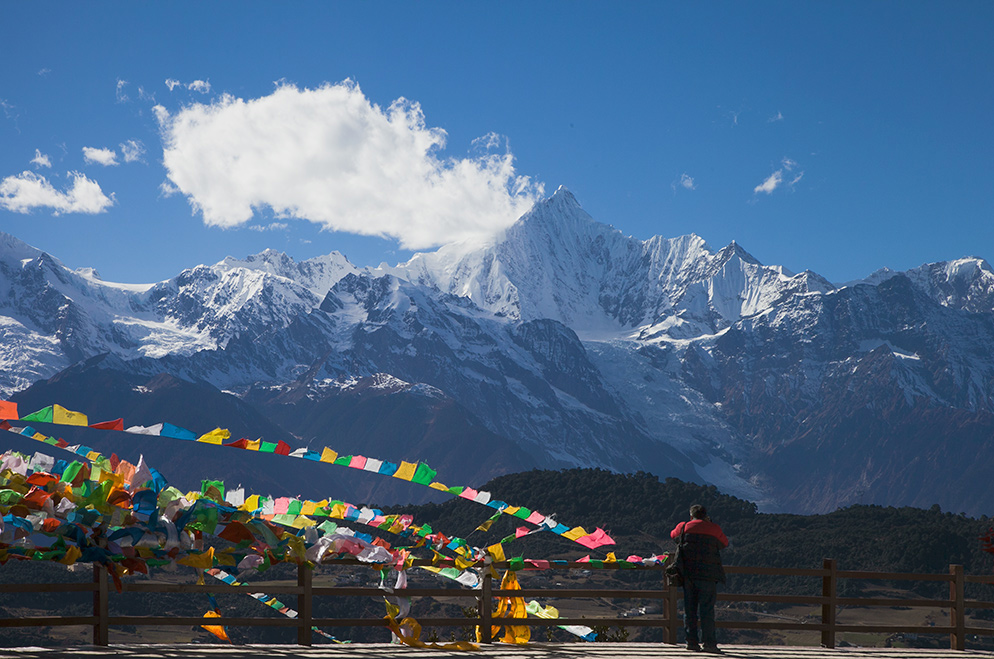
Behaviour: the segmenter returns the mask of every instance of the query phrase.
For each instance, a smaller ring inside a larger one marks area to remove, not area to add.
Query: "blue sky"
[[[839,283],[883,267],[898,269],[970,255],[994,258],[994,39],[994,4],[987,2],[707,2],[508,2],[84,3],[6,2],[0,10],[0,228],[76,267],[94,266],[106,280],[134,283],[163,280],[188,267],[275,248],[300,259],[339,250],[359,266],[406,260],[414,249],[499,230],[536,199],[565,184],[594,218],[640,238],[698,233],[716,249],[734,239],[762,262],[815,271]]]

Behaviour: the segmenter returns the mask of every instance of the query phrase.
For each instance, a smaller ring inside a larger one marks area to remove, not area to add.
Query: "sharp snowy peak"
[[[714,253],[702,238],[692,235],[671,239],[656,237],[644,241],[626,236],[612,227],[594,221],[580,206],[569,191],[561,187],[552,197],[538,204],[505,232],[487,244],[461,244],[444,247],[433,253],[416,255],[410,262],[387,270],[409,280],[473,300],[480,307],[513,320],[556,319],[586,337],[625,335],[635,328],[643,328],[643,338],[659,337],[688,338],[717,332],[742,317],[761,312],[791,293],[832,290],[831,284],[811,272],[795,276],[782,268],[764,266],[734,243]]]

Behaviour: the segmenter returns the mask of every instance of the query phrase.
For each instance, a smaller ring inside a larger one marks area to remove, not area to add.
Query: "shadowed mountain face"
[[[594,220],[562,188],[488,243],[450,245],[391,268],[358,269],[338,253],[299,263],[275,251],[198,267],[152,286],[104,283],[90,270],[75,271],[10,236],[0,234],[0,393],[44,405],[55,402],[99,416],[137,415],[129,423],[168,421],[203,432],[222,425],[252,437],[285,437],[292,446],[318,446],[390,460],[428,460],[445,483],[471,485],[523,468],[593,466],[619,471],[644,471],[709,483],[768,508],[817,513],[852,503],[932,505],[977,514],[994,509],[994,493],[983,486],[989,463],[994,397],[994,273],[985,261],[974,258],[931,264],[903,273],[882,270],[861,281],[836,286],[815,274],[762,265],[735,242],[714,251],[698,236],[638,240]],[[387,479],[353,490],[366,498],[405,498]]]

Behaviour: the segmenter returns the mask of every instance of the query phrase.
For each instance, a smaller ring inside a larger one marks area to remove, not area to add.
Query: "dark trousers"
[[[700,643],[706,647],[713,647],[717,646],[715,627],[715,606],[717,591],[717,582],[707,580],[684,578],[685,629],[688,642],[698,642],[698,624],[701,632]]]

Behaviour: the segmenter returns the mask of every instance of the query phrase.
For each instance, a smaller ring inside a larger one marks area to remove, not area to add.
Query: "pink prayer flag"
[[[274,514],[286,514],[288,510],[290,499],[286,497],[280,497],[275,500],[274,505]]]
[[[589,555],[588,555],[581,558],[576,561],[577,562],[583,563],[590,562],[590,560],[591,560]]]
[[[466,499],[471,500],[475,500],[476,496],[478,495],[478,491],[473,489],[469,487],[465,487],[463,491],[461,492],[459,496]]]
[[[525,521],[538,525],[543,523],[545,519],[545,516],[537,511],[533,511]]]
[[[637,563],[642,563],[643,559],[640,557],[636,555],[630,555],[626,560],[628,561],[626,562]]]
[[[516,538],[520,538],[528,535],[532,532],[529,528],[522,526],[516,528],[515,535]]]
[[[356,455],[352,456],[349,467],[359,469],[363,469],[367,461],[367,457]]]
[[[576,540],[577,543],[582,545],[588,548],[593,549],[600,546],[593,534],[581,537]]]
[[[525,563],[533,569],[545,570],[550,568],[550,562],[547,560],[526,559]]]

